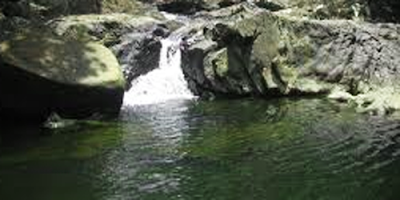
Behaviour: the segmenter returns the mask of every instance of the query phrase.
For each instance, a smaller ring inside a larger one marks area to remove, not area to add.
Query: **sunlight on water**
[[[273,101],[253,100],[237,100],[206,102],[186,100],[177,100],[149,105],[137,105],[124,109],[118,122],[94,124],[83,124],[63,129],[31,141],[17,137],[18,143],[0,148],[0,199],[39,199],[43,200],[96,199],[112,200],[116,199],[149,200],[245,200],[249,199],[298,200],[395,200],[399,198],[400,176],[400,121],[358,114],[352,109],[323,100],[308,99],[299,101],[281,99]]]

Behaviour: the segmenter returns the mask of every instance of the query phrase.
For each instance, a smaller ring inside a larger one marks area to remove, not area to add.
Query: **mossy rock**
[[[50,22],[49,26],[53,29],[55,33],[69,39],[88,41],[97,41],[107,46],[109,46],[119,42],[120,37],[125,34],[139,31],[137,30],[145,31],[154,27],[162,23],[162,22],[154,18],[147,16],[139,16],[119,13],[121,14],[105,14],[99,15],[95,14],[87,15],[77,15],[64,17]]]
[[[0,44],[0,108],[1,118],[10,119],[15,121],[28,120],[41,121],[54,112],[65,118],[86,118],[97,114],[111,116],[118,114],[122,101],[125,82],[117,60],[110,50],[99,44],[91,42],[67,41],[56,36],[36,33],[28,35],[19,35]]]
[[[229,69],[228,60],[228,54],[227,49],[222,49],[222,50],[217,53],[216,52],[216,57],[214,58],[213,63],[216,73],[219,77],[225,77],[227,74]]]

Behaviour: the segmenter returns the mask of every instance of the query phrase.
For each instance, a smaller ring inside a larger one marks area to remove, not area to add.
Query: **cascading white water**
[[[195,97],[188,88],[187,83],[184,77],[181,67],[181,61],[180,38],[169,37],[169,38],[161,40],[162,46],[160,54],[159,68],[152,71],[133,80],[131,89],[125,93],[124,100],[124,106],[131,106],[149,104],[153,104],[176,99],[191,99]]]

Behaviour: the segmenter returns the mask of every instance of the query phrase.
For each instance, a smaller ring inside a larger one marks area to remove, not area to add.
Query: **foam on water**
[[[160,56],[159,68],[152,71],[133,80],[131,89],[125,93],[124,100],[124,106],[130,106],[161,103],[169,100],[182,99],[191,99],[195,97],[188,88],[187,83],[184,77],[181,67],[181,60],[180,39],[170,37],[162,40],[162,46]]]

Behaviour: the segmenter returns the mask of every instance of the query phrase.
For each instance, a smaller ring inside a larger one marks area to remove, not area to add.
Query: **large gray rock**
[[[124,80],[117,59],[106,47],[92,42],[80,42],[72,40],[67,41],[55,36],[42,33],[32,33],[28,35],[19,35],[0,44],[1,63],[0,68],[0,113],[1,121],[42,121],[52,113],[56,113],[64,118],[85,118],[97,115],[116,116],[119,112],[124,92]]]
[[[374,24],[340,20],[310,20],[293,17],[280,16],[244,5],[239,5],[231,12],[241,17],[230,16],[228,20],[221,20],[211,27],[205,30],[206,38],[198,43],[217,43],[211,49],[205,45],[193,45],[185,55],[194,57],[184,59],[184,70],[189,80],[190,84],[198,94],[228,94],[232,96],[259,96],[272,97],[281,96],[330,94],[341,92],[346,93],[346,101],[353,102],[362,110],[383,113],[400,108],[396,100],[400,90],[398,82],[400,74],[398,64],[400,60],[399,25],[389,24]],[[193,76],[192,72],[199,72]]]
[[[159,66],[158,65],[161,46],[160,39],[170,34],[165,21],[160,20],[147,16],[139,16],[124,14],[111,14],[107,15],[84,15],[70,16],[56,19],[49,22],[49,25],[57,34],[66,38],[72,38],[82,40],[92,40],[102,43],[113,51],[121,65],[127,85],[126,90],[130,88],[131,81],[141,75],[145,74]]]

